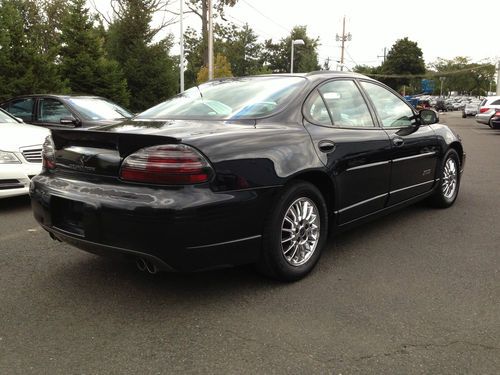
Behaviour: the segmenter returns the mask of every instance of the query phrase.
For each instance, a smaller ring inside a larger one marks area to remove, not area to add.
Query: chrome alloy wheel
[[[305,264],[312,256],[318,244],[320,235],[320,217],[318,209],[315,204],[310,198],[302,197],[293,202],[287,210],[282,223],[281,230],[281,247],[284,257],[289,264],[296,267]]]
[[[446,161],[443,173],[442,186],[443,195],[448,199],[451,199],[454,195],[456,191],[457,187],[458,177],[458,169],[457,162],[452,158],[450,158]]]

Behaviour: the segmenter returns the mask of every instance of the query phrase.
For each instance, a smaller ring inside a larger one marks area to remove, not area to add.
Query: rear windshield
[[[209,82],[190,89],[181,94],[146,111],[137,116],[137,119],[222,119],[226,120],[235,119],[251,119],[268,116],[282,109],[289,101],[306,83],[306,79],[301,77],[269,76],[271,77],[252,77],[229,79]]]
[[[19,123],[15,119],[10,116],[2,111],[1,109],[0,112],[0,123]]]

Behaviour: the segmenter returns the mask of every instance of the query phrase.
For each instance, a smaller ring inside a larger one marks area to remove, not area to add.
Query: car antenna
[[[196,87],[198,90],[200,94],[200,96],[203,100],[203,95],[198,85],[196,85]]]

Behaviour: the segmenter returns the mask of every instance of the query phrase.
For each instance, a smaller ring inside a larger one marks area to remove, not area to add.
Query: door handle
[[[318,147],[321,152],[325,153],[329,153],[334,151],[336,147],[335,143],[333,141],[327,140],[323,140],[318,143]]]
[[[404,143],[404,139],[399,137],[397,137],[393,139],[393,144],[398,147],[402,146]]]

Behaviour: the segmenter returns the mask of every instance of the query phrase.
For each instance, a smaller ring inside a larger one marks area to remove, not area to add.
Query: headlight
[[[16,156],[14,153],[8,152],[0,151],[0,164],[20,164],[21,162]]]

